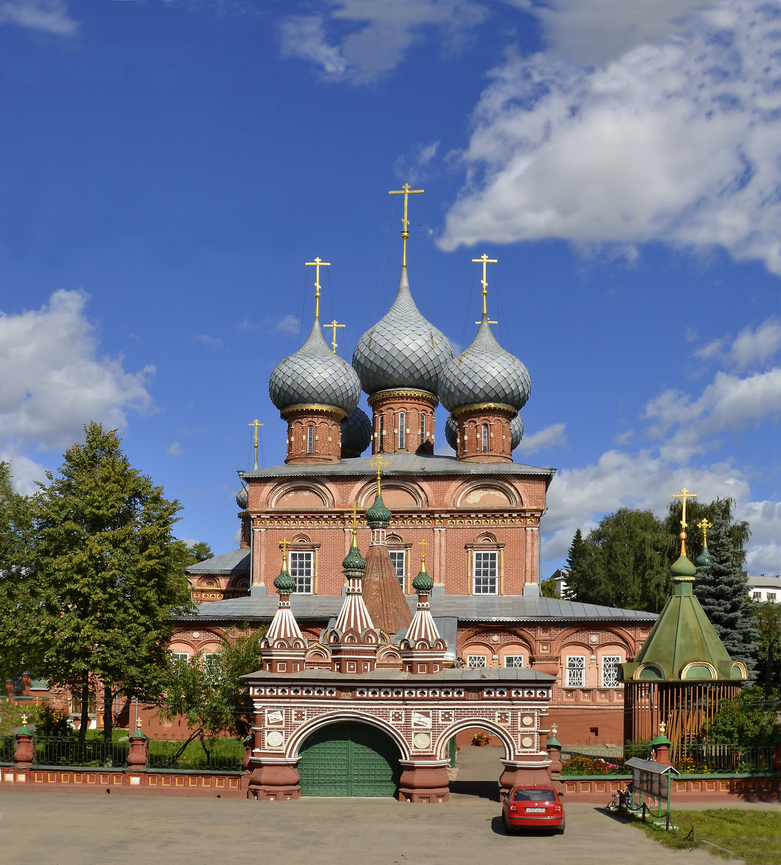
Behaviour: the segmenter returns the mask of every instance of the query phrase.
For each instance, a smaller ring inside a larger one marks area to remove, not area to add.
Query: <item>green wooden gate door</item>
[[[303,796],[376,797],[392,797],[397,789],[400,772],[398,748],[391,738],[372,726],[355,722],[340,722],[317,729],[303,744],[298,769],[301,776],[301,788]]]

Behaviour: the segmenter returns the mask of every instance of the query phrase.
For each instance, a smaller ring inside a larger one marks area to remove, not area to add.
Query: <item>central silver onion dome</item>
[[[389,389],[416,389],[436,394],[441,370],[446,363],[453,358],[453,350],[447,338],[421,315],[415,304],[410,292],[407,269],[403,266],[397,296],[389,312],[359,339],[353,354],[352,362],[359,375],[363,390],[370,395]]]
[[[501,347],[491,332],[488,316],[484,313],[477,333],[471,345],[460,355],[450,360],[440,374],[439,397],[444,407],[452,412],[460,408],[488,403],[504,404],[520,411],[527,401],[531,390],[531,383],[528,371],[523,363]]]
[[[357,406],[360,395],[360,383],[357,373],[346,361],[334,354],[323,338],[319,320],[316,316],[310,336],[299,350],[281,362],[274,370],[269,381],[269,395],[275,406],[281,411],[300,405],[320,405],[337,408],[348,414]]]

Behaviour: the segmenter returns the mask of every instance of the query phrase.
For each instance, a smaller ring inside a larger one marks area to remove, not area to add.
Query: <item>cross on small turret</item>
[[[703,542],[705,547],[707,547],[707,533],[714,525],[705,517],[696,525],[702,531],[703,535]]]
[[[381,474],[383,469],[390,464],[379,454],[373,458],[369,465],[376,469],[377,479],[377,494],[381,496]]]
[[[265,425],[256,419],[248,425],[254,428],[254,434],[253,438],[254,442],[254,470],[258,470],[258,444],[259,440],[258,435],[258,428]]]
[[[681,525],[682,531],[685,531],[687,527],[686,518],[686,504],[687,498],[694,498],[698,495],[691,493],[687,488],[683,487],[680,494],[673,494],[673,497],[678,497],[682,498],[682,514]]]
[[[330,323],[323,326],[326,328],[331,328],[333,331],[332,343],[333,353],[336,354],[337,345],[336,338],[336,329],[346,327],[346,324],[338,324],[336,318]]]
[[[306,266],[316,266],[316,273],[315,286],[316,290],[315,297],[316,303],[315,318],[319,318],[320,291],[321,287],[319,281],[319,271],[321,266],[331,266],[331,264],[323,261],[317,256],[313,262],[305,262]]]
[[[484,253],[481,257],[471,260],[475,263],[479,263],[482,262],[483,268],[482,278],[481,282],[483,287],[481,292],[483,299],[483,315],[487,315],[487,265],[489,263],[498,263],[499,260],[489,259],[487,254]]]

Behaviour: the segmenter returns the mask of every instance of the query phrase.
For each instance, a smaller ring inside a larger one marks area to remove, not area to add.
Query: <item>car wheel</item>
[[[565,822],[564,820],[558,830],[558,834],[563,835],[565,832]]]

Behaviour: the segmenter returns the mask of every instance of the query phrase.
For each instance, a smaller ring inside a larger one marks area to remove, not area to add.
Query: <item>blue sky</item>
[[[663,508],[684,484],[705,500],[730,495],[753,530],[747,561],[751,574],[781,572],[781,2],[657,0],[654,4],[624,0],[318,0],[1,0],[0,16],[0,457],[11,460],[18,488],[28,492],[93,419],[120,430],[130,460],[184,506],[178,534],[223,552],[236,546],[236,470],[252,467],[251,420],[263,421],[261,459],[270,466],[284,459],[284,427],[268,398],[267,380],[276,363],[299,347],[313,314],[313,257],[332,262],[323,274],[323,319],[346,323],[338,338],[343,356],[391,304],[400,268],[400,200],[386,193],[408,181],[426,193],[411,199],[410,282],[419,307],[458,347],[470,343],[479,313],[479,276],[471,260],[485,252],[499,263],[489,270],[489,307],[503,345],[526,363],[533,383],[516,460],[558,468],[544,521],[543,574],[561,565],[573,533],[622,506]],[[446,453],[441,416],[437,447]]]

